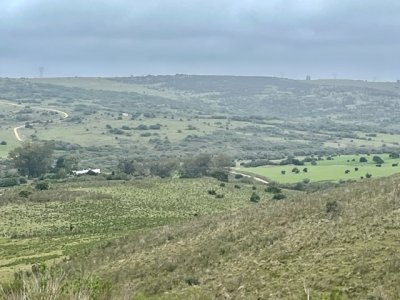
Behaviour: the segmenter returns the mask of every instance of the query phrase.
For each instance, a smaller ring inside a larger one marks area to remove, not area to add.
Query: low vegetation
[[[234,187],[234,183],[226,182],[221,186],[219,181],[211,178],[191,179],[140,179],[128,181],[109,181],[96,177],[86,176],[73,181],[49,184],[43,181],[10,189],[0,190],[0,216],[1,240],[0,257],[0,281],[9,278],[18,269],[30,268],[31,264],[64,257],[88,243],[130,233],[135,230],[168,224],[227,210],[232,210],[249,205],[253,184],[241,184],[242,188],[239,192]],[[260,202],[268,200],[271,196],[266,193],[261,195]]]
[[[150,299],[224,299],[228,298],[251,299],[365,299],[398,299],[400,295],[400,255],[398,247],[398,232],[400,228],[400,205],[399,176],[372,180],[310,194],[293,195],[281,201],[264,200],[239,210],[199,216],[177,224],[130,234],[126,233],[118,239],[103,242],[90,250],[73,255],[66,261],[48,271],[27,277],[22,282],[17,278],[14,284],[18,287],[21,283],[26,291],[31,289],[35,294],[34,283],[38,280],[42,282],[41,291],[48,296],[50,286],[55,288],[56,297],[68,296],[75,298],[84,293],[98,299],[119,298]],[[18,295],[21,290],[5,286],[5,294]],[[229,201],[239,192],[231,192],[222,201]],[[221,201],[211,197],[205,189],[202,193],[213,202]],[[246,191],[248,200],[253,191],[250,186]]]

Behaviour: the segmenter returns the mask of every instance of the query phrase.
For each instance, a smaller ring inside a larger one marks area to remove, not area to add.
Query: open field
[[[264,176],[274,181],[282,183],[291,183],[300,182],[308,178],[311,182],[328,181],[335,181],[353,179],[358,180],[363,177],[368,173],[375,177],[388,176],[400,172],[399,166],[392,167],[392,164],[399,164],[400,159],[390,159],[388,154],[384,154],[379,156],[385,161],[380,167],[377,167],[375,163],[371,161],[373,156],[361,155],[343,155],[335,157],[331,160],[326,160],[326,157],[322,160],[317,161],[317,165],[313,166],[311,163],[307,163],[303,166],[285,165],[287,166],[264,166],[253,168],[236,168],[240,170]],[[366,163],[360,163],[359,158],[363,156],[370,160]],[[296,167],[297,167],[301,172],[297,174],[291,171]],[[302,171],[307,167],[307,172]],[[346,170],[351,171],[346,175]],[[283,170],[286,174],[281,174]],[[356,172],[355,168],[359,168]]]

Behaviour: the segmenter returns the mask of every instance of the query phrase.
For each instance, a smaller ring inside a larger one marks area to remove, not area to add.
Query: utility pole
[[[39,69],[39,77],[42,78],[43,78],[44,71],[44,67],[42,66],[40,66]]]

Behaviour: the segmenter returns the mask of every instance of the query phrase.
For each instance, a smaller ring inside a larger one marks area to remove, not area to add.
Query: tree
[[[384,162],[384,161],[381,157],[377,156],[373,156],[373,161],[377,164],[383,164]]]
[[[19,171],[22,175],[32,177],[38,177],[44,174],[49,171],[52,165],[53,161],[54,144],[50,143],[25,142],[22,146],[16,148],[9,153],[9,156],[12,160],[15,166]]]
[[[295,166],[292,170],[293,173],[298,173],[299,171],[300,170],[296,167]]]
[[[360,163],[364,163],[368,161],[367,158],[363,157],[360,157],[359,161]]]
[[[120,170],[122,172],[126,174],[133,174],[136,172],[136,168],[135,164],[133,160],[125,159],[123,159],[119,161],[118,167]]]
[[[151,163],[149,168],[150,170],[151,175],[156,176],[160,176],[158,177],[165,178],[171,176],[172,173],[177,169],[178,163],[177,161],[170,159],[172,160],[167,160],[159,161]]]
[[[184,163],[182,167],[182,177],[189,178],[194,178],[203,176],[207,174],[210,169],[212,165],[212,158],[210,154],[203,153],[198,155],[191,159],[187,159]]]
[[[221,169],[228,168],[234,166],[234,163],[232,157],[224,153],[220,153],[212,158],[212,163],[214,168]]]
[[[63,178],[67,176],[71,171],[79,169],[78,168],[78,158],[74,156],[60,156],[56,161],[54,169],[54,172],[57,173],[60,178]]]

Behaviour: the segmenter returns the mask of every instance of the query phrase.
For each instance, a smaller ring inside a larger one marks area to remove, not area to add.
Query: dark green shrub
[[[19,196],[24,198],[28,198],[31,193],[32,192],[25,190],[23,190],[19,192]]]
[[[276,193],[278,194],[274,194],[272,199],[275,200],[281,200],[286,198],[286,195],[285,195],[281,193]]]
[[[216,198],[220,198],[218,199],[224,198],[224,194],[218,194],[217,193]]]
[[[234,188],[238,189],[242,188],[238,185],[234,185]]]
[[[38,182],[35,186],[36,189],[39,190],[48,190],[49,188],[49,183],[44,181],[40,182]]]
[[[239,179],[243,178],[243,175],[239,174],[235,174],[235,179]]]
[[[228,182],[228,173],[224,171],[216,170],[218,171],[214,171],[210,173],[210,176],[217,179],[218,180],[224,182]]]
[[[340,207],[336,200],[331,200],[333,201],[328,201],[326,204],[326,213],[330,215],[331,216],[335,216],[339,214],[340,214]]]
[[[190,276],[190,277],[185,278],[185,283],[186,283],[191,286],[194,285],[198,285],[200,284],[200,280],[199,282],[198,278]]]
[[[3,178],[1,179],[0,180],[0,187],[10,187],[15,186],[20,184],[18,183],[20,183],[18,178]]]
[[[222,184],[221,182],[219,186],[221,187],[225,187],[226,186],[224,182],[222,182]]]
[[[381,157],[377,156],[373,156],[373,159],[372,159],[376,164],[380,165],[384,163],[384,161]]]
[[[216,195],[216,191],[214,189],[210,189],[209,191],[208,189],[208,194],[211,195]]]
[[[260,197],[257,193],[253,192],[250,198],[250,201],[256,203],[260,201]]]
[[[276,194],[281,193],[281,189],[279,187],[273,186],[268,186],[265,190],[266,192]]]

